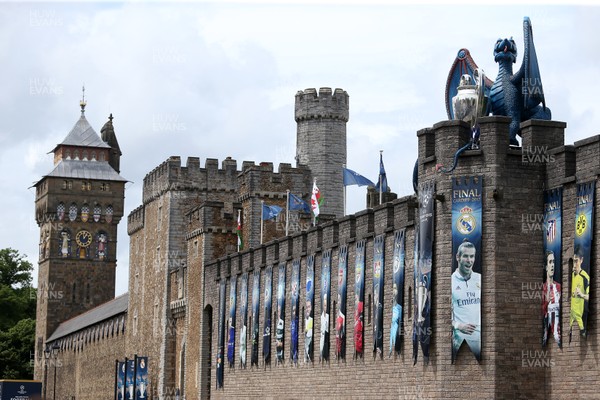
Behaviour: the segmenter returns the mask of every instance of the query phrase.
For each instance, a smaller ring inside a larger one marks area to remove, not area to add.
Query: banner
[[[290,332],[291,330],[291,357],[290,361],[297,366],[298,362],[298,356],[299,324],[299,306],[300,274],[300,260],[298,259],[293,261],[292,266],[291,297],[292,311]]]
[[[562,346],[561,335],[561,314],[560,309],[562,278],[562,188],[558,188],[552,190],[544,191],[544,230],[543,234],[544,258],[542,293],[542,316],[543,320],[542,341],[542,346],[546,346],[549,337],[552,336],[560,348]]]
[[[383,356],[383,312],[384,278],[384,256],[385,234],[377,236],[374,240],[373,269],[373,315],[374,319],[373,328],[373,356],[379,355],[381,359]]]
[[[428,363],[429,357],[429,348],[431,336],[430,320],[431,298],[431,287],[432,253],[434,237],[434,222],[435,184],[433,180],[419,185],[419,190],[418,194],[419,204],[418,237],[416,237],[418,244],[417,262],[415,266],[415,281],[414,298],[415,314],[413,324],[413,363],[416,364],[419,344],[420,344],[425,363]]]
[[[401,347],[401,334],[403,315],[402,316],[403,295],[405,256],[405,229],[394,232],[394,239],[393,266],[393,273],[392,286],[393,294],[392,303],[393,301],[390,332],[389,349],[389,357],[394,352],[400,355]]]
[[[586,337],[587,333],[587,319],[589,311],[590,275],[591,248],[593,237],[593,213],[595,194],[595,181],[577,185],[575,233],[574,245],[573,268],[571,279],[571,301],[569,343],[571,342],[573,326],[575,322],[582,337]]]
[[[277,313],[276,336],[276,363],[279,364],[284,362],[284,349],[285,327],[285,296],[286,274],[286,264],[282,262],[279,266],[278,277],[277,302]]]
[[[305,363],[312,362],[313,348],[313,333],[314,325],[313,327],[314,307],[313,308],[314,300],[314,255],[309,255],[307,260],[306,291],[305,325],[304,331],[305,333],[305,342],[304,361]]]
[[[126,374],[125,367],[125,362],[122,362],[118,361],[117,364],[117,369],[116,392],[116,399],[119,400],[124,400],[125,398],[125,372]]]
[[[259,302],[260,290],[260,268],[256,268],[254,271],[253,285],[252,298],[252,344],[251,363],[251,367],[255,365],[258,367],[259,347],[259,308],[260,300]]]
[[[236,316],[236,303],[237,299],[236,295],[237,283],[237,276],[232,276],[230,280],[230,297],[229,295],[230,302],[230,306],[228,322],[228,335],[227,356],[229,367],[232,368],[234,367],[235,357],[235,338]]]
[[[347,279],[347,264],[348,246],[346,245],[341,246],[339,251],[338,274],[338,307],[335,324],[336,324],[336,356],[337,360],[345,360],[346,336],[346,317]]]
[[[321,331],[320,340],[320,362],[328,362],[329,358],[330,336],[329,332],[330,318],[330,290],[331,268],[331,250],[327,250],[322,254],[321,277],[321,323],[320,327]]]
[[[355,266],[355,304],[354,327],[354,345],[355,347],[354,358],[363,357],[363,346],[364,306],[364,278],[365,254],[366,240],[361,240],[356,243]]]
[[[478,177],[461,177],[453,179],[452,202],[452,243],[453,265],[451,279],[452,307],[452,362],[454,362],[461,345],[465,341],[479,362],[481,358],[481,274],[482,270],[481,257],[482,217],[482,176]]]
[[[271,325],[272,303],[272,266],[268,266],[266,269],[265,283],[264,296],[264,314],[263,337],[263,358],[265,365],[270,364],[271,358]]]
[[[135,399],[147,399],[148,383],[148,357],[137,357],[136,355],[135,360],[136,365],[135,376]]]
[[[241,300],[242,325],[240,333],[240,365],[242,368],[246,368],[247,362],[246,356],[247,348],[247,331],[248,309],[248,274],[246,271],[241,278],[241,286],[240,290]]]
[[[135,389],[134,391],[135,381],[135,360],[130,360],[126,359],[126,365],[125,386],[126,384],[125,399],[128,400],[133,400],[135,395]]]
[[[225,330],[225,315],[226,287],[226,283],[225,279],[221,279],[220,286],[219,304],[218,335],[217,339],[218,343],[217,353],[216,368],[216,385],[217,389],[223,387],[224,367],[224,352]]]

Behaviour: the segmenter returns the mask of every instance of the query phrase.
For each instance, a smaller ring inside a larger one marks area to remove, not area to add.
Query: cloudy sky
[[[465,46],[491,79],[498,73],[491,52],[497,38],[513,36],[522,51],[522,17],[531,17],[547,102],[555,120],[567,121],[567,144],[598,133],[600,129],[598,67],[600,60],[600,8],[589,6],[554,6],[397,5],[386,1],[238,2],[127,3],[0,3],[0,56],[3,66],[0,90],[0,184],[3,227],[0,231],[0,248],[11,247],[23,253],[37,266],[39,231],[34,219],[34,190],[28,187],[54,168],[50,150],[66,136],[78,118],[82,84],[86,84],[87,118],[98,133],[111,111],[122,152],[121,175],[129,180],[126,192],[126,214],[141,204],[143,176],[170,156],[209,158],[245,160],[294,163],[295,143],[294,96],[299,89],[324,87],[341,88],[350,94],[350,120],[348,124],[348,167],[375,180],[378,172],[379,150],[383,149],[389,185],[399,196],[410,194],[412,169],[416,155],[416,131],[445,119],[444,89],[448,71],[459,49]],[[127,291],[128,241],[125,218],[120,226],[117,277],[117,294]],[[365,188],[350,187],[348,213],[363,209]]]

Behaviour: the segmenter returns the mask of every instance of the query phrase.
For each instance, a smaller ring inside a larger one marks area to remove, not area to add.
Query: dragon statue
[[[516,137],[520,130],[520,123],[530,119],[551,120],[551,111],[546,106],[537,57],[534,45],[532,28],[530,19],[526,16],[523,21],[524,39],[524,54],[522,64],[519,70],[514,74],[512,64],[516,62],[517,50],[515,42],[512,38],[508,39],[498,39],[494,48],[494,57],[499,66],[499,71],[495,83],[485,77],[478,79],[478,68],[467,49],[460,50],[451,68],[446,85],[446,106],[449,119],[457,119],[453,105],[453,98],[459,94],[459,86],[464,75],[468,75],[481,86],[480,91],[488,102],[485,111],[480,111],[479,107],[475,107],[478,115],[470,117],[475,126],[477,117],[490,114],[507,116],[511,118],[510,129],[510,145],[519,145]],[[486,102],[480,99],[479,104]]]

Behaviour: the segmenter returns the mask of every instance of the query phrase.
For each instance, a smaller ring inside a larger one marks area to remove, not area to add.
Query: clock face
[[[81,247],[89,247],[92,241],[92,237],[91,233],[85,230],[81,230],[83,231],[78,232],[76,236],[76,240],[77,244]]]

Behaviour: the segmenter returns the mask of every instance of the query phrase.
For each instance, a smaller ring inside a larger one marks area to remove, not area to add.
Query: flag
[[[263,214],[262,219],[265,220],[269,220],[277,217],[282,210],[282,208],[278,206],[275,205],[269,206],[263,203]]]
[[[344,186],[356,185],[361,186],[375,186],[375,184],[367,178],[361,175],[356,172],[346,168],[343,168],[343,182]]]
[[[316,180],[313,185],[313,188],[311,200],[311,208],[314,215],[316,218],[320,214],[320,210],[321,198],[320,191],[316,184]]]
[[[386,174],[382,157],[382,155],[380,152],[380,171],[379,175],[378,182],[375,186],[376,191],[380,191],[380,183],[381,185],[381,192],[387,192],[388,188]]]
[[[311,209],[307,203],[299,197],[291,193],[289,193],[289,210],[292,211],[304,211],[302,212],[310,213]]]
[[[241,213],[238,213],[237,227],[236,231],[237,235],[237,241],[238,251],[242,250],[243,248],[242,232],[241,217]]]

